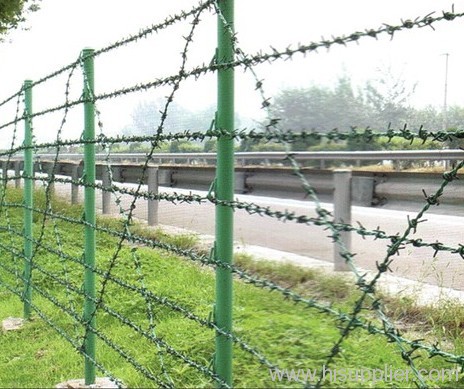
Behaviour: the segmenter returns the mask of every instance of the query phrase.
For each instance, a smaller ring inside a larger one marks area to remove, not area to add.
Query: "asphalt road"
[[[303,225],[292,222],[284,223],[269,217],[248,214],[245,210],[236,210],[234,222],[234,239],[240,246],[255,245],[331,262],[333,258],[334,246],[328,232],[322,227]],[[459,255],[440,251],[436,256],[433,248],[418,248],[408,246],[395,256],[391,267],[393,275],[457,289],[464,290],[464,260]],[[201,234],[214,235],[214,221],[215,207],[211,204],[173,204],[162,200],[159,205],[159,224],[179,227]],[[352,223],[359,221],[365,228],[372,229],[379,227],[388,234],[402,234],[408,226],[408,216],[413,218],[422,207],[422,204],[410,204],[397,210],[368,207],[352,207]],[[464,242],[464,217],[439,214],[428,212],[425,217],[426,221],[419,223],[416,233],[410,238],[420,238],[425,242],[433,243],[440,242],[448,246],[457,247]],[[384,240],[364,239],[357,234],[352,233],[351,251],[356,254],[354,263],[362,269],[375,270],[377,262],[382,262],[386,255],[388,242]],[[287,200],[265,197],[238,195],[239,200],[270,207],[275,210],[289,210],[299,215],[316,216],[314,203],[309,201]],[[147,202],[140,199],[137,203],[135,213],[138,218],[146,219]],[[70,198],[70,188],[59,188],[60,194]],[[172,188],[161,187],[159,191],[174,192]],[[123,204],[127,204],[131,200],[129,196],[123,196]],[[176,188],[176,193],[188,193],[193,192]],[[324,207],[330,211],[333,205],[323,202]],[[101,196],[97,196],[97,207],[101,207]],[[117,207],[113,203],[111,210],[117,213]]]

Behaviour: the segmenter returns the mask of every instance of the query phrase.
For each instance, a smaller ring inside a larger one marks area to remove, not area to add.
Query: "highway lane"
[[[234,238],[238,245],[255,245],[331,262],[333,258],[333,245],[330,233],[322,227],[303,225],[292,222],[281,222],[266,216],[252,215],[243,210],[235,210]],[[391,267],[393,275],[457,289],[464,290],[464,260],[457,254],[440,252],[435,256],[432,248],[418,248],[408,246],[395,256]],[[173,204],[162,200],[159,205],[159,224],[180,227],[201,234],[214,235],[214,205],[208,203],[202,204]],[[422,204],[409,205],[409,210],[396,210],[368,207],[352,207],[352,223],[359,221],[365,228],[372,229],[379,227],[388,234],[403,234],[408,224],[408,217],[413,218],[422,207]],[[436,214],[428,212],[411,238],[421,238],[426,242],[440,242],[448,246],[456,247],[460,244],[464,244],[464,217]],[[352,252],[356,254],[355,264],[362,269],[376,270],[376,263],[384,260],[389,242],[370,238],[363,239],[359,235],[352,233]],[[313,202],[244,195],[236,195],[238,200],[270,207],[275,210],[294,212],[298,215],[316,216],[315,207]],[[146,219],[147,202],[139,199],[135,212],[137,218]],[[192,193],[205,194],[205,192],[160,187],[160,192]],[[69,187],[58,189],[63,196],[71,197]],[[123,204],[128,204],[131,199],[128,195],[122,196]],[[325,209],[332,211],[332,204],[322,203]],[[97,196],[97,206],[101,208],[101,196]],[[112,212],[118,213],[116,205],[112,203]],[[135,185],[125,184],[125,186],[135,187]]]

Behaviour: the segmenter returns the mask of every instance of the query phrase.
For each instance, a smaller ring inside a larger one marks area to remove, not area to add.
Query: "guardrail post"
[[[2,178],[4,182],[4,186],[6,187],[8,183],[8,160],[7,160],[3,162],[2,167]]]
[[[246,193],[246,173],[244,172],[239,172],[235,171],[234,179],[235,183],[235,192],[241,194]]]
[[[148,166],[148,191],[150,195],[158,195],[158,166]],[[158,224],[158,213],[159,201],[154,199],[148,199],[148,212],[147,217],[149,226],[154,226]]]
[[[33,235],[33,176],[34,172],[33,161],[32,138],[32,107],[32,81],[27,80],[24,82],[25,114],[26,118],[24,124],[25,131],[24,140],[24,167],[23,171],[24,181],[24,191],[23,193],[24,199],[24,274],[25,284],[23,298],[24,305],[23,312],[24,319],[29,319],[31,314],[31,308],[32,290],[31,283],[32,273]]]
[[[71,181],[72,179],[71,188],[71,204],[76,205],[74,204],[78,204],[79,200],[79,186],[77,183],[79,179],[79,164],[75,164],[77,165],[73,165],[72,170]]]
[[[20,173],[21,169],[21,161],[15,161],[14,163],[15,181],[15,188],[20,188],[21,184],[21,177]]]
[[[158,184],[162,186],[167,186],[171,187],[173,182],[172,176],[173,174],[173,170],[164,168],[160,169],[158,165]]]
[[[96,175],[95,158],[95,145],[93,142],[95,139],[95,108],[93,99],[94,93],[94,61],[92,49],[84,49],[82,55],[84,66],[84,118],[85,122],[83,135],[84,145],[84,181],[85,187],[84,192],[85,198],[84,202],[85,218],[85,240],[84,259],[85,263],[84,278],[84,313],[83,318],[86,326],[84,335],[85,367],[85,385],[93,385],[95,382],[95,367],[94,363],[96,352],[94,331],[96,326],[96,321],[95,317],[96,309],[95,296],[96,298],[95,275],[94,271],[95,263],[96,242],[95,237],[96,214],[95,207],[95,179]]]
[[[51,163],[46,164],[48,165],[46,171],[47,172],[48,180],[49,192],[50,196],[54,196],[55,194],[55,184],[53,180],[53,173],[54,165],[55,164]]]
[[[217,161],[215,195],[219,201],[232,201],[234,197],[234,140],[230,136],[220,135],[217,142]],[[216,288],[215,323],[218,328],[228,333],[232,333],[233,283],[231,268],[216,266]],[[234,68],[223,68],[217,70],[218,78],[218,91],[216,128],[230,132],[234,131]],[[233,208],[218,204],[216,208],[216,214],[215,229],[216,233],[215,250],[215,259],[229,266],[233,264]],[[234,27],[234,0],[219,0],[218,5],[220,12],[217,19],[218,27],[218,48],[216,54],[217,64],[226,63],[234,59],[233,31]],[[216,333],[215,371],[218,375],[227,385],[232,386],[232,341],[230,337]]]
[[[122,170],[121,166],[114,166],[113,164],[112,168],[113,174],[113,181],[118,182],[123,182],[122,179]]]
[[[334,221],[337,223],[351,223],[351,179],[352,175],[351,170],[345,169],[336,169],[334,172]],[[349,270],[349,266],[347,264],[345,259],[341,255],[341,249],[338,244],[334,244],[334,271],[345,271]],[[340,234],[340,239],[346,250],[351,251],[351,233],[343,230]]]
[[[40,171],[40,162],[35,161],[35,162],[32,163],[32,186],[34,191],[35,189],[38,184],[37,185],[37,180],[35,176],[35,172]]]
[[[352,192],[351,194],[352,204],[361,206],[370,207],[372,203],[374,192],[374,178],[365,176],[352,176],[351,188]]]
[[[102,173],[102,214],[110,214],[111,212],[111,170],[110,172],[111,166],[107,165],[101,165]]]

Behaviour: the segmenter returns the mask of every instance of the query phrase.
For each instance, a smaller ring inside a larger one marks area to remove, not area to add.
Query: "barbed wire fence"
[[[75,61],[34,82],[26,81],[19,91],[0,102],[0,109],[13,106],[13,117],[0,124],[0,130],[12,132],[10,148],[0,153],[4,166],[0,205],[2,238],[0,248],[5,255],[0,263],[0,285],[23,300],[25,320],[36,314],[49,325],[84,358],[85,385],[95,384],[97,370],[109,378],[119,387],[124,387],[124,378],[115,373],[107,354],[130,366],[148,383],[162,387],[189,386],[182,378],[182,366],[194,371],[210,384],[230,388],[234,382],[232,373],[233,349],[240,349],[260,367],[283,370],[282,362],[272,360],[250,340],[253,336],[241,336],[234,330],[232,315],[233,276],[253,286],[271,291],[282,298],[325,315],[334,320],[340,332],[322,363],[326,367],[334,365],[348,337],[358,330],[383,338],[395,345],[406,366],[410,368],[419,387],[427,387],[428,383],[420,372],[416,360],[419,356],[439,357],[448,363],[463,367],[464,357],[423,341],[406,339],[387,315],[377,290],[378,280],[390,269],[394,256],[406,247],[426,247],[434,254],[443,251],[464,259],[464,245],[452,246],[411,237],[429,209],[438,204],[449,183],[457,179],[459,170],[464,167],[464,160],[444,174],[434,193],[424,194],[424,206],[407,224],[403,234],[390,235],[378,228],[374,230],[335,221],[332,213],[325,209],[289,148],[293,141],[314,139],[372,141],[378,138],[445,142],[464,138],[464,130],[449,131],[387,127],[384,131],[371,129],[323,132],[283,129],[269,109],[271,102],[255,69],[258,64],[289,60],[338,45],[361,44],[363,40],[386,35],[392,37],[406,30],[433,27],[436,23],[461,19],[464,15],[453,10],[347,35],[252,54],[244,52],[239,45],[239,35],[234,31],[232,11],[225,1],[207,0],[162,22],[97,50],[85,49]],[[233,265],[233,211],[241,211],[281,221],[321,227],[327,231],[356,278],[355,286],[360,293],[350,312],[342,312],[330,305]],[[233,142],[244,140],[282,143],[287,146],[287,158],[305,193],[316,205],[316,218],[235,200],[233,193]],[[233,90],[231,75],[236,68],[251,72],[267,116],[264,130],[235,128],[233,124],[233,95],[218,103],[218,111],[211,127],[202,131],[187,129],[179,133],[165,133],[165,126],[172,105],[185,81],[217,73],[220,82],[225,82],[221,93]],[[180,23],[189,23],[177,73],[147,82],[122,87],[100,94],[95,91],[93,62],[117,49],[122,49]],[[207,195],[150,192],[145,189],[153,155],[162,143],[177,140],[202,141],[215,138],[219,142],[217,175]],[[214,204],[216,209],[217,236],[210,255],[145,236],[136,227],[135,208],[144,200],[191,204]],[[216,270],[216,295],[212,314],[205,315],[156,289],[144,255],[144,247],[180,256],[190,262]],[[132,94],[162,88],[169,88],[159,123],[149,136],[106,136],[105,117],[98,105]],[[135,188],[118,185],[111,163],[111,146],[145,141],[150,145]],[[170,314],[177,315],[209,334],[211,344],[199,354],[177,347],[163,337],[159,327]],[[216,14],[223,37],[219,44],[220,49],[210,64],[189,68],[188,61],[203,14]],[[340,234],[348,231],[367,238],[388,241],[387,253],[377,260],[377,272],[370,278],[357,269],[353,254],[345,246]],[[33,112],[32,94],[35,89],[61,76],[65,78],[64,102]],[[82,175],[76,179],[61,176],[56,167],[67,145],[84,148],[84,165]],[[55,185],[76,185],[85,191],[84,209],[72,210],[56,200]],[[96,218],[95,191],[109,192],[118,208],[118,219],[104,222]],[[38,119],[54,114],[62,116],[53,142],[38,142],[35,137],[42,129],[34,124]],[[84,131],[78,139],[66,139],[62,136],[72,110],[81,106],[85,108]],[[109,183],[97,183],[95,171],[95,150],[98,146],[103,150]],[[42,166],[34,172],[34,153],[53,148],[55,156],[51,164]],[[114,337],[106,328],[109,323],[125,327],[131,333],[129,342]],[[24,166],[21,174],[7,174],[13,157],[24,153]],[[82,74],[84,94],[73,99],[71,89],[78,72]],[[138,307],[125,309],[112,300],[118,292]],[[324,386],[324,377],[322,372],[315,384],[296,379],[301,386]],[[136,347],[156,356],[156,361],[136,353]],[[23,192],[15,191],[9,183],[23,181]],[[19,127],[24,124],[24,144],[18,145]],[[106,245],[110,245],[111,255],[102,256],[98,253]],[[73,239],[68,238],[69,229],[73,230]]]

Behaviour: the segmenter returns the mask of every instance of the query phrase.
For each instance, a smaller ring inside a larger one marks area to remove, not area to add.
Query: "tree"
[[[333,92],[332,97],[330,102],[332,106],[332,116],[336,122],[331,123],[332,128],[337,128],[345,131],[355,127],[366,127],[370,125],[371,112],[369,108],[366,104],[364,95],[362,90],[360,90],[355,93],[352,86],[350,78],[346,75],[339,78]]]
[[[210,128],[211,123],[214,118],[215,107],[209,107],[203,110],[193,112],[174,102],[169,105],[166,118],[163,124],[163,133],[176,133],[186,131],[205,131]],[[140,102],[135,108],[132,114],[132,124],[125,127],[123,131],[125,135],[155,135],[161,123],[161,116],[166,104],[165,99],[159,99],[154,101],[148,101]]]
[[[449,107],[448,106],[447,119],[447,130],[452,129],[457,129],[457,128],[461,129],[463,128],[464,120],[464,107],[453,105]]]
[[[169,147],[169,152],[172,153],[195,153],[202,152],[203,150],[201,146],[197,144],[187,141],[183,140],[185,141],[172,141]]]
[[[271,114],[273,118],[278,118],[280,127],[285,130],[291,130],[297,132],[304,130],[315,130],[319,132],[328,132],[336,128],[342,131],[347,131],[354,127],[364,127],[368,125],[369,112],[361,92],[355,93],[352,87],[350,77],[343,76],[338,79],[337,83],[333,89],[314,85],[308,88],[287,89],[280,92],[274,99],[274,103],[271,107]],[[292,146],[293,150],[305,150],[309,147],[317,145],[319,141],[311,140],[295,142]]]
[[[37,11],[40,8],[38,3],[42,0],[0,0],[0,37],[6,34],[10,30],[18,28],[19,25],[25,21],[25,15],[28,13]]]
[[[139,103],[134,110],[132,116],[133,124],[131,127],[136,135],[155,135],[161,123],[161,115],[165,105],[165,101],[161,99],[160,100]],[[188,121],[191,114],[190,112],[175,102],[172,102],[169,107],[166,118],[163,124],[163,133],[177,133],[188,129]]]
[[[464,107],[454,105],[448,108],[447,117],[446,122],[447,120],[447,126],[446,130],[451,131],[459,129],[462,130],[464,122]],[[446,144],[447,148],[451,149],[455,149],[464,148],[464,139],[459,139],[455,138],[447,141]]]
[[[418,109],[414,110],[410,123],[416,128],[422,126],[429,131],[437,131],[445,129],[447,131],[451,131],[464,128],[464,107],[453,105],[448,107],[446,118],[446,123],[445,125],[444,115],[442,109],[439,110],[432,106],[427,106],[422,109]],[[453,139],[448,141],[443,145],[451,149],[455,149],[464,147],[464,139]]]
[[[394,74],[391,68],[389,67],[381,72],[379,77],[373,80],[368,81],[364,89],[366,98],[366,103],[372,108],[371,115],[371,127],[382,128],[386,128],[389,124],[395,127],[400,127],[409,122],[412,110],[409,106],[409,98],[414,92],[416,85],[408,85],[406,81],[399,75]]]
[[[409,123],[411,128],[418,128],[421,126],[425,127],[426,130],[432,131],[441,130],[443,126],[443,117],[442,113],[438,111],[435,107],[429,105],[421,109],[415,109],[411,111]]]
[[[165,134],[169,133],[173,134],[186,131],[195,132],[205,132],[210,128],[215,116],[215,108],[211,106],[201,110],[195,111],[191,111],[173,101],[169,106],[166,118],[163,124],[162,132]],[[158,100],[141,102],[136,106],[132,114],[132,123],[125,126],[122,130],[123,135],[128,136],[133,135],[146,136],[155,135],[159,129],[162,113],[165,107],[166,102],[163,98]],[[197,140],[183,140],[170,142],[166,148],[171,152],[195,152],[202,151],[205,146],[201,141]],[[215,147],[212,143],[208,143],[207,147],[214,149]]]
[[[327,132],[336,128],[346,131],[350,129],[354,126],[364,126],[368,117],[363,99],[361,93],[356,94],[353,90],[349,77],[343,76],[338,79],[337,83],[333,89],[314,85],[308,88],[293,89],[283,90],[280,94],[276,96],[272,108],[272,116],[280,119],[280,124],[283,129],[297,131],[313,129],[322,132]]]
[[[217,140],[213,138],[211,139],[209,139],[204,142],[204,146],[203,151],[206,152],[216,152],[217,150]]]

